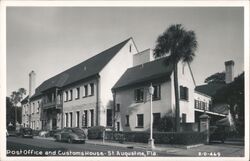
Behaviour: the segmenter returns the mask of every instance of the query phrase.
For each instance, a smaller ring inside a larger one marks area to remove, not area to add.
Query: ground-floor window
[[[91,126],[94,126],[94,110],[92,110],[94,109],[90,110],[90,120],[91,118],[90,122],[91,120]]]
[[[68,117],[68,113],[65,113],[65,126],[68,127],[69,127],[68,122],[69,121]]]
[[[86,110],[84,110],[84,112],[82,116],[82,125],[83,127],[87,127],[88,125],[88,111]]]
[[[107,117],[106,115],[107,119],[107,126],[112,126],[112,110],[111,109],[107,109]]]
[[[125,126],[129,126],[129,115],[126,115],[125,118]]]
[[[39,119],[38,121],[37,119],[37,129],[39,129],[40,123]]]
[[[137,114],[137,127],[143,127],[144,125],[144,118],[143,114]]]
[[[80,112],[78,110],[76,113],[76,127],[80,127],[79,126],[80,118],[79,120]]]
[[[70,121],[69,126],[72,127],[72,121],[73,123],[72,119],[73,121],[73,115],[71,111],[70,113]]]

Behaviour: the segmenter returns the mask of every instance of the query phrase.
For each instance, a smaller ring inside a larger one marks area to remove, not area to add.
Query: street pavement
[[[71,144],[63,142],[57,142],[52,138],[34,137],[34,139],[27,138],[13,137],[7,137],[7,156],[94,156],[92,157],[106,156],[115,157],[113,156],[126,157],[143,157],[147,156],[152,157],[165,157],[169,156],[190,157],[244,157],[244,146],[243,142],[231,141],[227,141],[224,143],[214,143],[207,145],[200,145],[189,147],[185,146],[169,145],[155,145],[155,149],[153,151],[148,148],[147,144],[143,143],[134,143],[130,142],[120,143],[112,141],[92,140],[87,140],[85,144]]]

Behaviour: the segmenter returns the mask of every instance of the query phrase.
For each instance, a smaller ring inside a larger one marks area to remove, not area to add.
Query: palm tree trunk
[[[178,77],[178,65],[177,67],[178,62],[175,62],[174,67],[174,82],[175,98],[175,131],[178,132],[180,131],[180,112],[179,97],[179,92]]]

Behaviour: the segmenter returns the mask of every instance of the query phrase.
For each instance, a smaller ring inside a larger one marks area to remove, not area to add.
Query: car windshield
[[[80,129],[76,128],[72,129],[74,131],[72,132],[84,134],[84,131]]]

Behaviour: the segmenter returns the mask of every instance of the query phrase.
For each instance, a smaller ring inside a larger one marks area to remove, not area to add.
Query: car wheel
[[[68,141],[68,143],[72,144],[71,143],[73,142],[71,138],[69,136]]]

